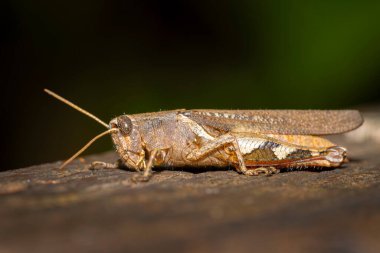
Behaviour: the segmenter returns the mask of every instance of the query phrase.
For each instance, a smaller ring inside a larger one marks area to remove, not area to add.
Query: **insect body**
[[[106,134],[110,134],[120,157],[120,162],[128,168],[143,172],[143,178],[148,179],[154,166],[175,167],[189,166],[198,167],[205,167],[209,166],[218,167],[233,166],[238,171],[246,175],[270,174],[276,173],[282,168],[327,167],[337,167],[346,161],[346,149],[336,145],[319,136],[347,132],[360,126],[363,121],[359,112],[354,110],[188,110],[187,109],[128,115],[122,115],[111,120],[108,126],[109,130],[93,139],[85,148],[91,144],[94,140]],[[100,165],[112,169],[118,166],[95,161],[94,166]],[[73,106],[70,102],[47,90],[49,94]],[[65,165],[81,153],[82,149],[64,164]],[[88,115],[99,121],[94,115]],[[79,108],[83,113],[89,113]]]

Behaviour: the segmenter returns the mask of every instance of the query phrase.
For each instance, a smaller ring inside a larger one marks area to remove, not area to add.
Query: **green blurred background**
[[[360,105],[380,103],[380,1],[222,1],[140,0],[132,1],[112,0],[16,1],[0,2],[1,34],[0,42],[1,66],[3,135],[2,170],[63,159],[67,158],[94,136],[104,130],[102,126],[53,99],[42,92],[43,87],[50,88],[88,110],[106,121],[123,113],[133,113],[181,108],[253,109],[258,108],[354,108]],[[89,154],[113,149],[110,138],[104,138],[85,153]]]

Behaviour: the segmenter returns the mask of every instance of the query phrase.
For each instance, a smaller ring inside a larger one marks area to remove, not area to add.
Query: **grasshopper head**
[[[136,123],[132,116],[122,115],[111,120],[109,124],[110,129],[115,129],[119,130],[111,134],[113,142],[114,142],[116,149],[124,163],[130,168],[135,169],[143,169],[144,165],[145,152],[142,147],[141,137]]]

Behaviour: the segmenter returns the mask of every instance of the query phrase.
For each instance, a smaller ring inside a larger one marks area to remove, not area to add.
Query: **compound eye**
[[[120,130],[124,135],[128,135],[132,130],[132,123],[131,119],[127,116],[126,115],[122,115],[117,118],[117,121],[118,127]]]

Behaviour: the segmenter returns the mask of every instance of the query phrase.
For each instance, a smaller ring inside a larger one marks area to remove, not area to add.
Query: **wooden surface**
[[[372,140],[352,143],[338,137],[338,143],[347,145],[352,162],[342,168],[320,172],[312,171],[298,171],[286,172],[270,177],[248,177],[231,170],[163,170],[155,173],[150,182],[134,184],[130,179],[134,172],[122,170],[86,170],[83,162],[77,161],[62,170],[56,169],[60,163],[47,164],[0,173],[0,252],[101,252],[219,252],[370,252],[380,252],[380,145]],[[117,156],[112,152],[88,157],[85,162],[94,160],[113,161]]]

